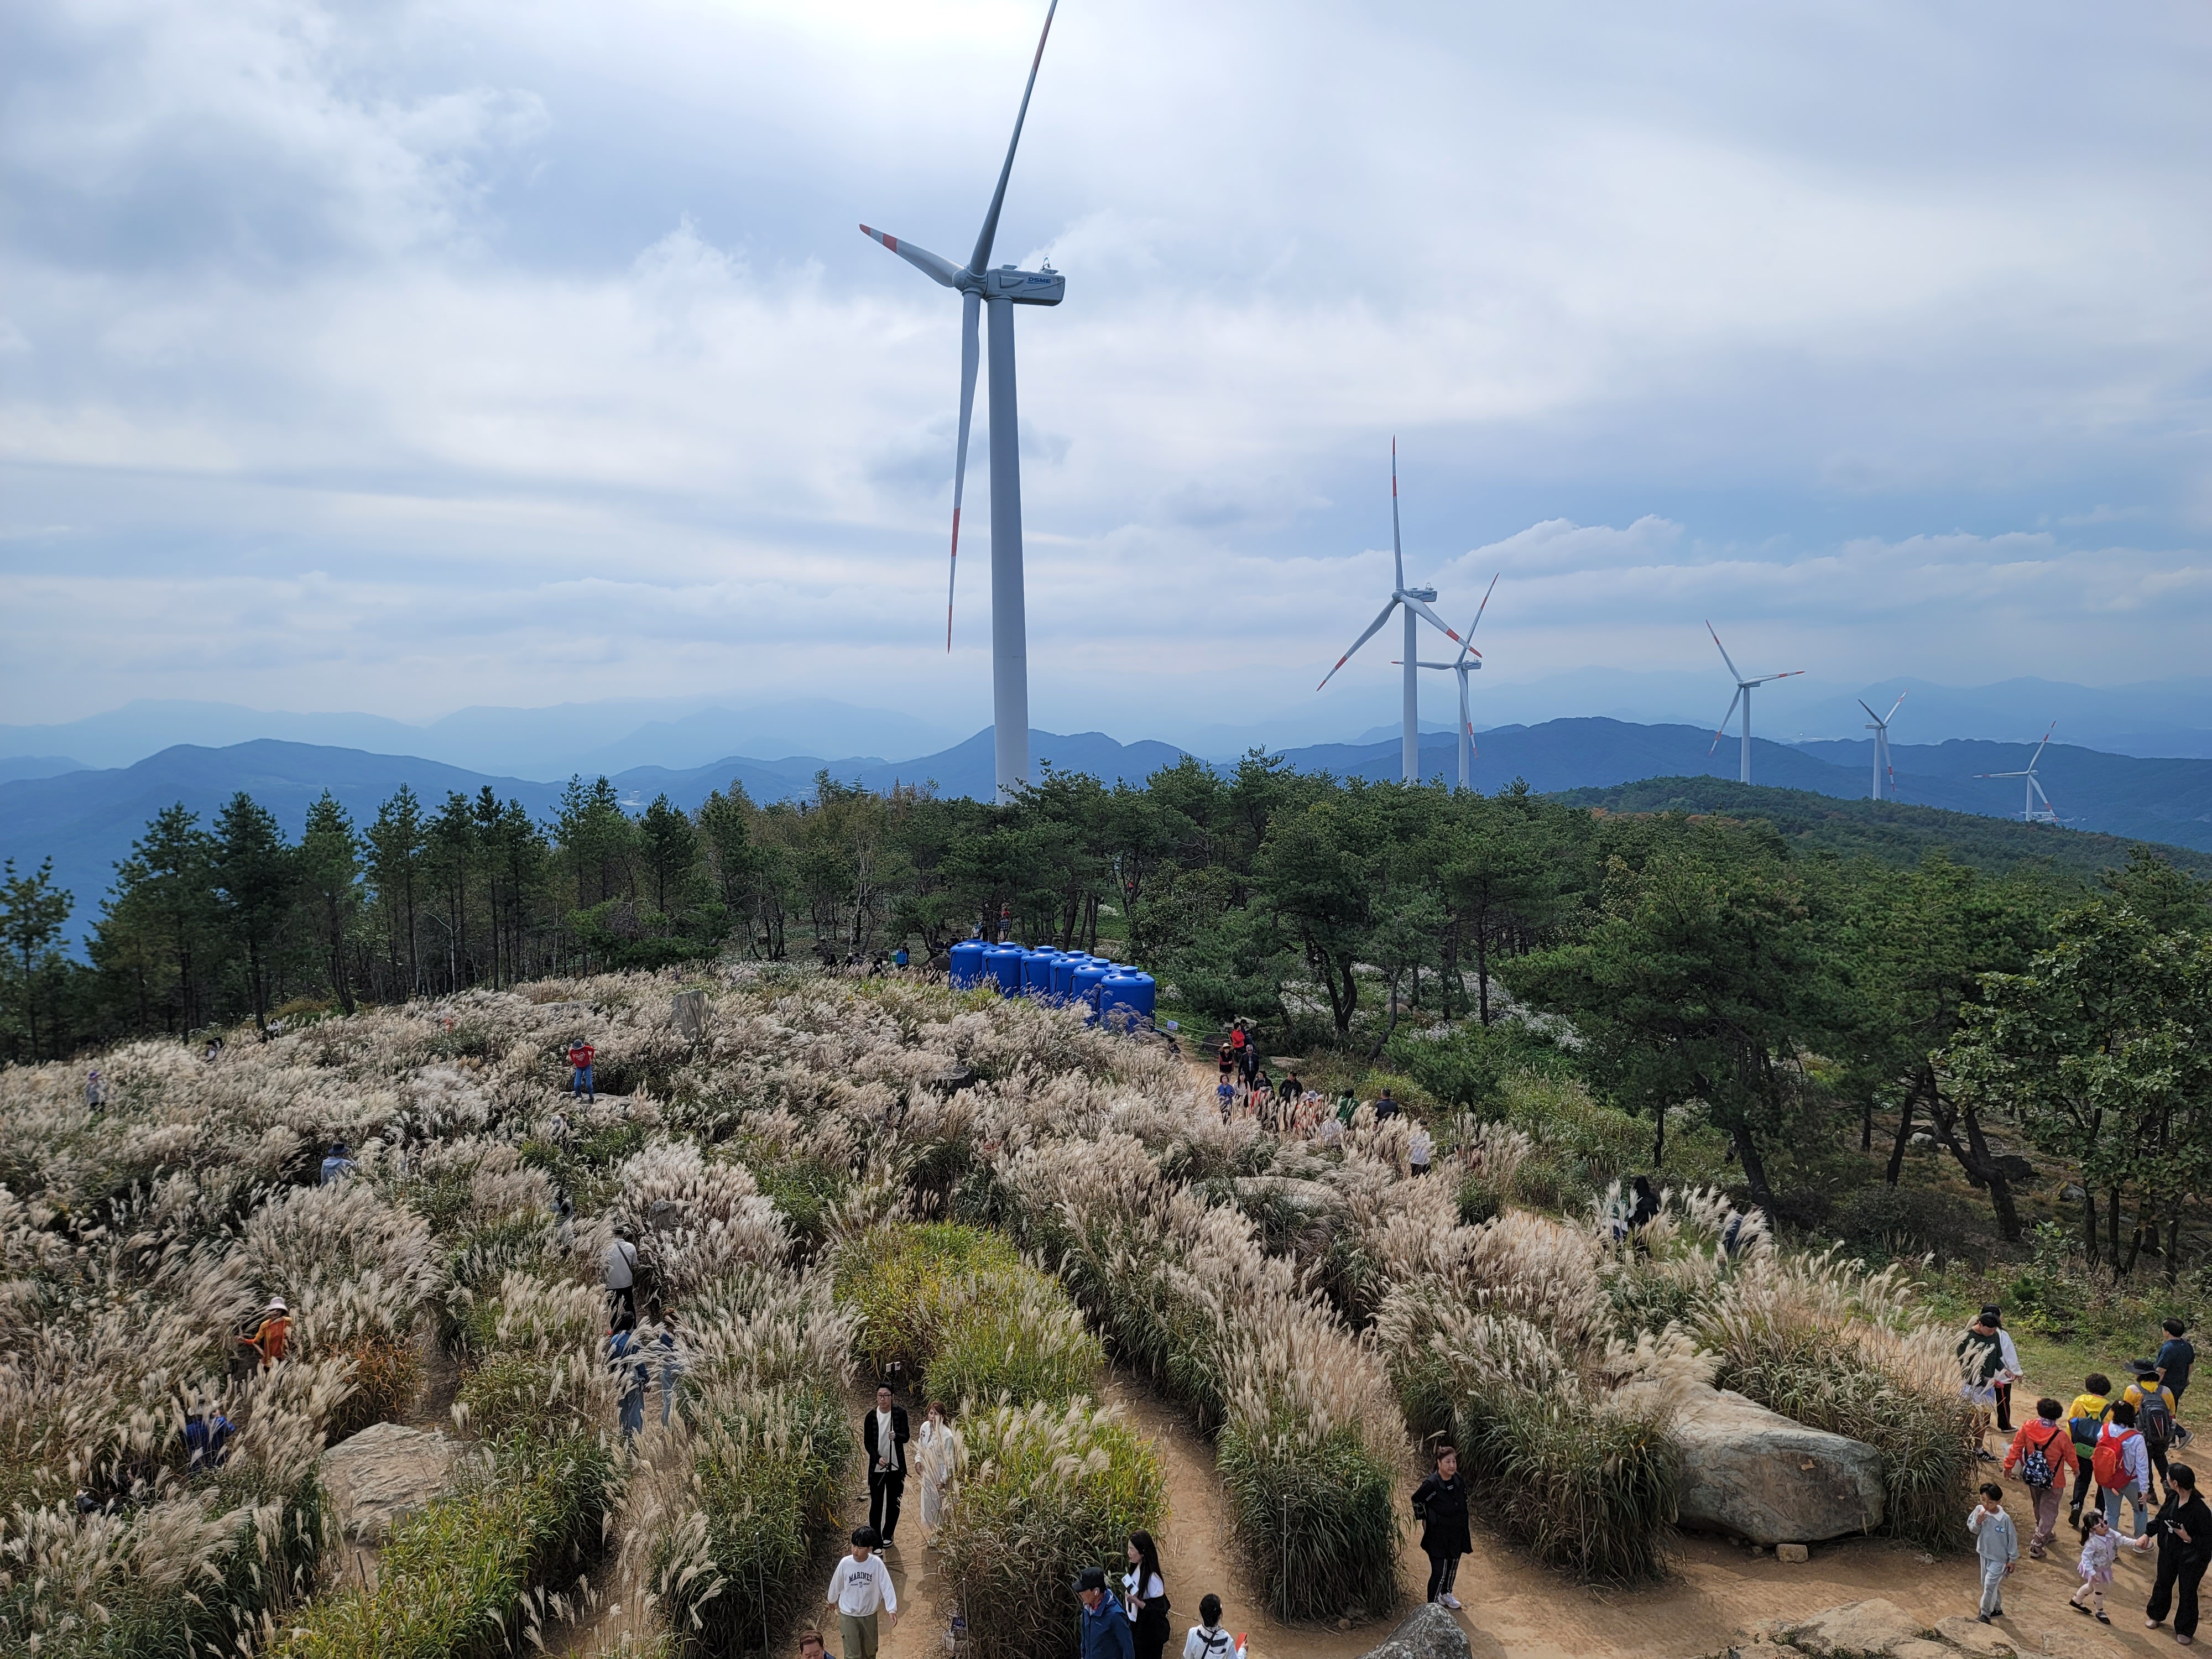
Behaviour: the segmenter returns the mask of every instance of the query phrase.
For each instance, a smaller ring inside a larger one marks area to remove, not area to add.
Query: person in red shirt
[[[260,1365],[264,1369],[283,1359],[286,1356],[291,1323],[286,1303],[281,1298],[271,1298],[264,1318],[252,1335],[238,1338],[239,1344],[258,1351]]]
[[[571,1094],[583,1094],[588,1100],[595,1102],[593,1079],[594,1046],[579,1036],[568,1049],[568,1061],[573,1069]]]
[[[2027,1547],[2029,1556],[2040,1560],[2055,1532],[2063,1494],[2071,1483],[2078,1464],[2069,1424],[2063,1418],[2063,1407],[2056,1398],[2045,1397],[2038,1401],[2036,1419],[2023,1424],[2014,1437],[2002,1464],[2007,1475],[2018,1470],[2029,1489],[2036,1523]],[[2040,1481],[2032,1478],[2027,1464],[2031,1452],[2040,1454]]]

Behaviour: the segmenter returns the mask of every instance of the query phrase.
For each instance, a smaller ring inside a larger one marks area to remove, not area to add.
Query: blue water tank
[[[1100,983],[1098,993],[1098,1018],[1112,1030],[1149,1030],[1152,1024],[1157,985],[1152,975],[1132,970],[1125,970],[1108,975]]]
[[[1051,989],[1053,1000],[1057,1003],[1065,1004],[1072,1000],[1073,975],[1078,968],[1087,963],[1088,958],[1081,953],[1060,953],[1053,964]]]
[[[1109,973],[1104,966],[1093,962],[1079,965],[1071,976],[1071,997],[1073,1003],[1084,1006],[1091,1010],[1087,1023],[1096,1023],[1097,990]]]
[[[985,954],[985,966],[989,976],[1004,995],[1013,996],[1021,994],[1024,961],[1026,952],[1019,945],[1004,944],[989,948]]]
[[[1024,967],[1024,994],[1042,1000],[1049,1000],[1053,991],[1053,967],[1060,952],[1048,947],[1040,947],[1026,952]]]
[[[950,951],[950,984],[956,989],[971,988],[981,983],[984,972],[984,957],[988,947],[980,939],[969,939],[953,945]]]

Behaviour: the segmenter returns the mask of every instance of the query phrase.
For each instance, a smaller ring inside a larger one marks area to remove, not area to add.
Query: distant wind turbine
[[[1391,598],[1376,618],[1334,665],[1316,690],[1323,689],[1354,653],[1389,621],[1394,611],[1402,606],[1404,631],[1401,756],[1403,781],[1410,784],[1420,781],[1418,746],[1418,656],[1415,621],[1417,616],[1429,622],[1456,643],[1465,643],[1430,606],[1437,596],[1434,588],[1409,588],[1405,585],[1399,519],[1395,438],[1393,439],[1391,472],[1395,584]]]
[[[2057,823],[2057,816],[2038,779],[2037,768],[2041,755],[2055,732],[2055,720],[2044,738],[2037,746],[2027,768],[2018,770],[1974,775],[1984,779],[2022,778],[2024,781],[2023,822]],[[2043,803],[2039,808],[2036,805],[2039,799]]]
[[[1419,668],[1452,672],[1457,676],[1459,703],[1458,753],[1458,787],[1471,790],[1475,749],[1471,719],[1469,674],[1482,668],[1481,653],[1472,646],[1472,640],[1499,577],[1495,574],[1456,657],[1450,662],[1420,662]]]
[[[1708,620],[1707,626],[1736,684],[1735,695],[1709,750],[1709,756],[1716,750],[1729,720],[1734,718],[1739,703],[1741,707],[1740,781],[1747,784],[1752,781],[1752,746],[1751,694],[1757,685],[1801,674],[1805,671],[1790,671],[1747,679],[1740,674]]]
[[[962,378],[948,592],[947,647],[950,652],[959,525],[978,357],[978,313],[987,302],[989,308],[989,407],[994,769],[998,799],[1007,801],[1028,779],[1029,762],[1024,596],[1012,305],[1058,305],[1064,297],[1064,278],[1048,265],[1036,272],[988,265],[1011,170],[1058,0],[1050,1],[1000,178],[969,262],[962,268],[904,240],[862,224],[861,231],[963,298]]]
[[[1871,723],[1869,728],[1875,732],[1871,798],[1878,800],[1885,798],[1885,780],[1890,797],[1895,794],[1893,768],[1891,763],[1888,726],[1907,694],[1902,692],[1887,716],[1879,715],[1861,698],[1861,705],[1869,715]]]

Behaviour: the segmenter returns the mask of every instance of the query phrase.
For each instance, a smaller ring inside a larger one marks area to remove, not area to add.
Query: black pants
[[[2163,1482],[2164,1488],[2169,1494],[2173,1490],[2167,1462],[2169,1448],[2165,1446],[2153,1447],[2146,1438],[2145,1446],[2148,1459],[2155,1476]],[[2146,1499],[2150,1496],[2147,1490]]]
[[[610,1287],[607,1291],[611,1313],[628,1311],[635,1322],[636,1316],[636,1307],[634,1285],[619,1287]]]
[[[1441,1595],[1452,1589],[1455,1578],[1457,1565],[1461,1557],[1458,1553],[1446,1554],[1430,1550],[1427,1553],[1431,1565],[1425,1600],[1434,1603]]]
[[[2146,1611],[2148,1620],[2163,1620],[2178,1596],[2172,1628],[2177,1636],[2194,1637],[2198,1624],[2198,1588],[2206,1571],[2208,1560],[2172,1539],[2162,1535],[2160,1540],[2156,1579]]]
[[[2014,1431],[2010,1417],[2010,1410],[2012,1389],[2009,1383],[1995,1384],[1996,1425],[1999,1431],[2008,1434]]]
[[[2069,1502],[2069,1518],[2076,1526],[2080,1526],[2085,1502],[2093,1481],[2092,1456],[2077,1445],[2077,1472]]]
[[[869,1475],[870,1494],[870,1525],[876,1531],[880,1544],[887,1545],[892,1542],[901,1509],[905,1474],[902,1469],[887,1472],[872,1469]]]

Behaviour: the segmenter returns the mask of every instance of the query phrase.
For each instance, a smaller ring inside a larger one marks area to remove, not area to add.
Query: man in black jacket
[[[2200,1583],[2212,1559],[2212,1510],[2197,1491],[2195,1476],[2189,1466],[2175,1463],[2169,1468],[2167,1497],[2148,1529],[2159,1540],[2155,1585],[2145,1610],[2147,1627],[2158,1628],[2173,1607],[2173,1633],[2185,1645],[2193,1640],[2199,1617],[2198,1597]]]
[[[878,1387],[875,1410],[865,1419],[862,1437],[869,1466],[870,1521],[883,1549],[890,1549],[900,1512],[907,1463],[909,1419],[905,1408],[895,1405],[889,1386]]]
[[[1467,1492],[1458,1475],[1456,1449],[1446,1444],[1436,1451],[1436,1473],[1424,1480],[1413,1495],[1412,1504],[1416,1518],[1423,1522],[1422,1547],[1431,1563],[1426,1600],[1456,1611],[1462,1605],[1452,1592],[1458,1559],[1471,1549]]]

